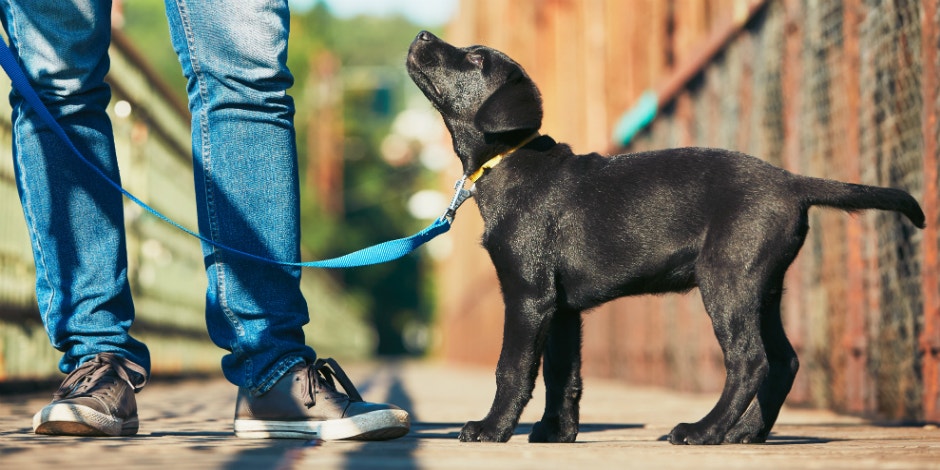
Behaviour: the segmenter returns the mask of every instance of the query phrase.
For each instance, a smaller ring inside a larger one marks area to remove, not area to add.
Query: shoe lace
[[[326,388],[336,392],[336,384],[337,380],[351,401],[360,402],[363,400],[352,382],[343,370],[334,359],[330,358],[323,359],[318,358],[314,363],[306,368],[307,374],[307,387],[304,388],[304,405],[309,408],[316,404],[316,396],[321,388]]]
[[[112,353],[100,353],[71,372],[62,383],[53,396],[53,400],[60,400],[70,396],[80,395],[86,393],[97,385],[108,375],[116,375],[121,379],[127,382],[132,388],[136,392],[143,388],[148,381],[146,372],[144,368]],[[132,371],[137,377],[132,378],[130,374]]]

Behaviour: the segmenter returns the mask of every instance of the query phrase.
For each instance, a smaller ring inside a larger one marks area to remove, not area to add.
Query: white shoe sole
[[[124,420],[107,414],[101,413],[87,406],[64,403],[53,403],[45,407],[33,416],[33,429],[36,434],[91,436],[125,436],[137,434],[139,422],[136,416]]]
[[[266,439],[271,438],[304,439],[339,440],[343,439],[366,440],[385,440],[397,438],[407,434],[410,428],[410,418],[405,410],[380,410],[340,419],[320,421],[287,421],[240,419],[235,419],[234,428],[236,436],[240,438]]]

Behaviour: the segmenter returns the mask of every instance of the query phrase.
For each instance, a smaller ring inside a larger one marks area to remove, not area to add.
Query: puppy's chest
[[[520,203],[514,204],[506,204],[480,211],[484,219],[484,231],[482,237],[482,245],[493,254],[509,252],[532,253],[550,251],[559,240],[562,231],[560,218],[549,205],[531,204]]]

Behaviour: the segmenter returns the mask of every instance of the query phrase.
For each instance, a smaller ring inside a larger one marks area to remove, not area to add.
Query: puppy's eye
[[[473,64],[478,67],[482,67],[483,63],[484,63],[484,59],[482,55],[477,53],[472,53],[467,55],[467,60]]]

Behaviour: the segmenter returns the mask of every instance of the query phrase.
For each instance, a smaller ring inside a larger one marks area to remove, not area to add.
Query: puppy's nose
[[[418,34],[417,39],[423,41],[430,41],[436,38],[435,37],[435,36],[429,32],[425,30],[423,30]]]

